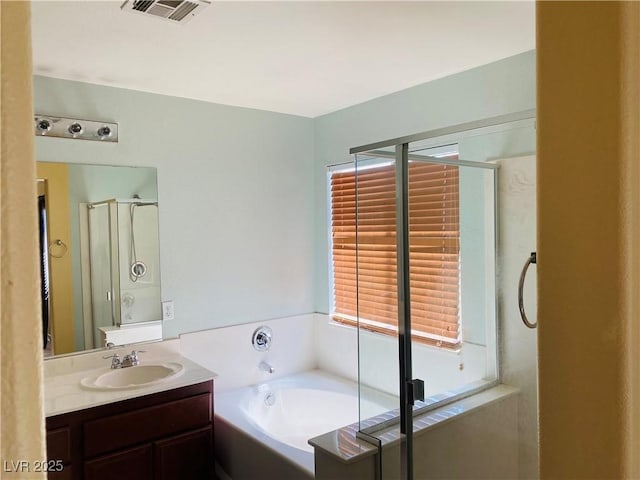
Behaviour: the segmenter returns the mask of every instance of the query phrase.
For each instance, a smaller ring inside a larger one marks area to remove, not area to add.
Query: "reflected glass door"
[[[92,322],[93,340],[96,347],[102,346],[103,341],[99,328],[113,326],[113,311],[111,259],[110,204],[105,203],[94,206],[88,210],[89,224],[89,230],[91,273],[91,288]]]

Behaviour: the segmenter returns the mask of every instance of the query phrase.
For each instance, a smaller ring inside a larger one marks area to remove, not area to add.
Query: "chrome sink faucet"
[[[275,368],[269,364],[263,361],[259,364],[259,369],[270,374],[272,374],[275,372]]]
[[[146,351],[138,350],[132,350],[131,354],[125,355],[121,360],[118,354],[114,354],[109,356],[103,357],[105,359],[112,358],[111,369],[125,368],[139,365],[140,361],[138,357],[138,353],[143,353]]]
[[[139,358],[138,357],[138,353],[143,353],[146,351],[138,350],[132,350],[131,354],[127,355],[126,354],[122,360],[121,365],[122,368],[127,367],[136,366],[140,364]]]
[[[107,356],[103,356],[104,360],[105,359],[111,358],[112,360],[110,369],[116,369],[121,368],[121,362],[120,358],[118,354],[112,354],[114,355]]]

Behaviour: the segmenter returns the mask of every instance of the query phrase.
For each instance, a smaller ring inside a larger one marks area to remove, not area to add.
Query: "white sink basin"
[[[111,369],[103,373],[84,378],[80,382],[82,386],[93,389],[107,390],[128,389],[146,387],[173,379],[180,375],[183,371],[183,365],[176,363],[165,363],[161,364],[145,364],[136,366],[117,369]]]

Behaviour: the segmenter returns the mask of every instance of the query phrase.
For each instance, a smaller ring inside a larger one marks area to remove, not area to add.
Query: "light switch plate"
[[[163,301],[162,304],[162,320],[165,321],[170,320],[174,320],[174,302],[173,300],[169,300],[167,301]]]

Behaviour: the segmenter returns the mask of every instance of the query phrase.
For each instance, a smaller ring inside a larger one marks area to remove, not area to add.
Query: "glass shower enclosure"
[[[126,326],[149,321],[160,320],[162,316],[161,310],[158,229],[158,213],[157,202],[137,199],[123,200],[110,199],[86,205],[88,213],[89,258],[91,267],[90,282],[94,346],[101,346],[103,342],[101,328]]]
[[[395,453],[385,455],[384,467],[380,466],[382,478],[414,479],[414,417],[497,384],[502,380],[499,361],[502,297],[499,210],[500,185],[498,177],[502,162],[535,153],[535,111],[527,111],[364,146],[353,148],[354,164],[352,171],[336,172],[332,177],[332,208],[345,216],[353,215],[356,224],[346,221],[343,230],[334,228],[334,269],[342,269],[335,291],[347,292],[335,298],[335,312],[358,327],[360,425],[358,435],[382,449],[385,445],[400,444]],[[535,433],[530,426],[522,432],[535,444]],[[535,235],[527,248],[535,249]],[[535,209],[524,214],[535,217]]]

